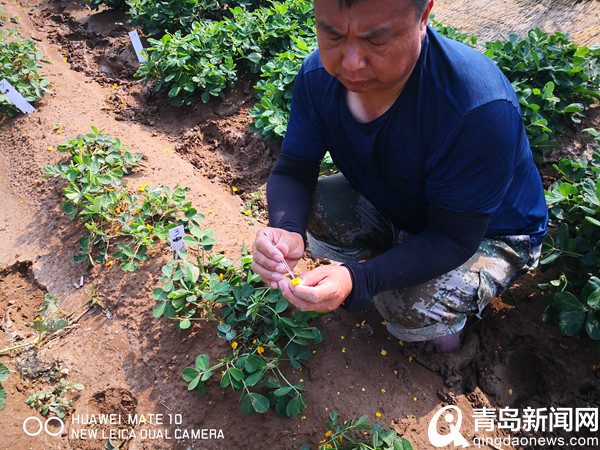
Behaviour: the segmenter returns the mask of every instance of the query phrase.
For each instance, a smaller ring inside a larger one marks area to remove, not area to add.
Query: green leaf
[[[255,409],[253,407],[251,399],[249,395],[247,395],[242,398],[240,405],[242,412],[247,415],[251,415],[255,413]]]
[[[305,400],[303,396],[298,394],[298,395],[291,399],[288,403],[286,407],[286,415],[291,418],[294,418],[304,410],[306,405]]]
[[[403,438],[402,439],[394,441],[394,445],[393,450],[413,450],[413,448],[411,444],[407,439]]]
[[[261,413],[265,413],[270,408],[270,403],[267,397],[263,395],[256,393],[248,393],[249,400],[254,411]]]
[[[201,354],[196,358],[195,365],[196,369],[200,371],[207,371],[209,368],[209,356],[206,354]]]
[[[188,382],[192,381],[193,380],[199,376],[199,371],[195,369],[190,367],[186,367],[183,371],[183,379]]]
[[[554,299],[559,310],[559,327],[564,334],[568,336],[574,336],[579,332],[584,324],[585,318],[585,309],[579,300],[571,294],[567,292],[559,292],[554,295]]]
[[[587,304],[592,308],[597,310],[600,309],[600,288],[598,288],[592,292],[588,297],[587,300]]]
[[[1,384],[0,386],[0,410],[1,412],[4,407],[6,402],[7,396],[6,392],[3,386]]]
[[[7,366],[1,363],[0,364],[0,383],[6,381],[9,377],[10,372]]]
[[[163,302],[155,307],[153,311],[153,315],[156,319],[157,318],[161,317],[164,313],[166,305],[166,302]]]
[[[247,377],[244,382],[246,386],[255,386],[260,380],[264,374],[265,373],[265,369],[261,369],[254,372]]]
[[[586,331],[589,337],[594,340],[600,340],[600,320],[597,314],[593,312],[589,312],[587,315],[587,319],[585,325]]]
[[[121,267],[123,271],[128,272],[132,272],[136,270],[138,265],[138,263],[134,260],[128,260],[121,263]]]
[[[179,326],[181,330],[190,328],[191,324],[191,322],[189,319],[185,318],[181,320],[180,319]]]
[[[229,368],[227,371],[233,379],[240,381],[244,379],[245,377],[245,375],[243,371],[239,369],[235,368]]]
[[[290,392],[291,392],[293,388],[290,386],[285,386],[275,390],[273,393],[276,396],[282,396],[286,395]]]
[[[258,64],[262,58],[262,56],[261,54],[257,52],[254,52],[247,55],[247,59],[254,63],[254,64]]]

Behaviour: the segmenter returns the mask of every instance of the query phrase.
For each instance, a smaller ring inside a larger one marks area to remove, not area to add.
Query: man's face
[[[426,25],[431,4],[420,18],[417,17],[412,0],[379,0],[359,1],[350,8],[344,7],[340,9],[337,0],[315,0],[315,16],[317,24],[317,35],[322,63],[327,72],[338,79],[348,90],[357,93],[394,92],[399,93],[409,77],[420,54],[421,42],[426,32]]]

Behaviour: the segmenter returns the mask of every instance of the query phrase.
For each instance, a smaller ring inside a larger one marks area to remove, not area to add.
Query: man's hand
[[[320,266],[313,270],[305,273],[301,275],[302,280],[300,284],[296,286],[292,285],[287,278],[280,280],[278,284],[287,300],[299,309],[304,311],[329,312],[338,308],[344,301],[350,293],[352,289],[352,281],[349,270],[342,266]]]
[[[299,260],[304,255],[304,241],[300,234],[277,228],[272,228],[266,227],[258,231],[256,239],[253,245],[253,256],[252,269],[256,273],[272,288],[278,288],[278,282],[284,279],[284,276],[287,272],[281,261],[283,257],[291,268],[295,267]],[[275,243],[275,247],[271,242]]]

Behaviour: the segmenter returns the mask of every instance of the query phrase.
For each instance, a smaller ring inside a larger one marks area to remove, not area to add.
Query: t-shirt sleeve
[[[322,76],[311,68],[307,73],[307,66],[314,64],[313,59],[318,58],[318,54],[313,53],[308,57],[296,78],[293,90],[290,115],[282,147],[282,153],[288,154],[315,162],[320,162],[325,154],[327,146],[324,131],[323,113],[326,107],[321,101],[320,96],[322,89],[318,89]]]

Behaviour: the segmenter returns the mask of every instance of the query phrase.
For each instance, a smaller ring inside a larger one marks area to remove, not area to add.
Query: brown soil
[[[206,397],[189,391],[180,374],[201,353],[220,356],[225,348],[212,326],[196,326],[179,334],[168,321],[154,319],[152,291],[157,285],[161,267],[169,259],[167,250],[161,247],[134,274],[124,274],[117,266],[87,268],[72,261],[82,230],[61,212],[62,181],[40,177],[43,165],[59,163],[63,155],[47,149],[95,125],[145,155],[144,166],[129,183],[190,187],[188,199],[208,217],[204,225],[215,230],[216,250],[236,261],[244,243],[249,247],[261,222],[248,223],[241,210],[248,196],[263,186],[279,149],[249,132],[247,111],[254,103],[253,79],[246,77],[224,99],[185,108],[173,108],[164,96],[140,85],[133,77],[137,64],[126,32],[130,30],[122,13],[110,11],[92,13],[73,0],[21,0],[0,2],[8,17],[20,16],[19,24],[6,23],[4,28],[17,28],[23,36],[32,37],[51,64],[43,68],[53,91],[32,114],[0,122],[0,193],[4,206],[0,210],[0,348],[29,341],[36,334],[24,324],[33,320],[46,292],[59,295],[61,308],[81,319],[34,349],[0,355],[0,361],[10,367],[7,407],[0,413],[1,447],[9,449],[103,449],[108,439],[76,437],[75,431],[91,428],[75,423],[92,414],[153,415],[151,422],[135,425],[135,439],[122,431],[116,440],[126,449],[175,448],[220,449],[298,449],[304,443],[314,448],[324,435],[329,412],[336,409],[344,420],[368,414],[368,422],[391,427],[411,441],[416,449],[433,448],[426,435],[430,420],[443,405],[457,404],[463,412],[462,433],[470,443],[474,436],[507,437],[507,431],[476,431],[472,408],[581,407],[599,404],[599,356],[586,342],[565,337],[542,322],[542,294],[537,287],[549,274],[528,275],[484,312],[483,320],[472,319],[465,330],[463,349],[451,354],[439,354],[428,344],[400,344],[388,335],[375,310],[353,315],[339,310],[319,321],[326,338],[302,372],[289,370],[286,376],[307,386],[307,410],[295,420],[278,417],[274,412],[246,417],[239,409],[237,394],[223,390],[211,379]],[[538,25],[548,31],[560,29],[582,37],[580,43],[594,42],[598,7],[596,2],[508,0],[499,2],[439,0],[435,7],[437,17],[483,38],[513,32],[506,23],[517,23],[516,33]],[[65,419],[65,431],[58,436],[26,436],[22,425],[29,416],[42,417],[24,403],[32,390],[50,386],[54,368],[68,369],[68,379],[83,384],[71,416]],[[174,438],[175,430],[221,430],[222,438]],[[85,307],[95,288],[103,306]],[[98,432],[127,428],[122,426],[99,425]],[[564,142],[569,151],[583,150],[584,145]],[[169,424],[169,418],[181,414],[182,424]],[[60,123],[64,135],[54,132],[54,123]],[[538,433],[547,437],[559,433]]]

